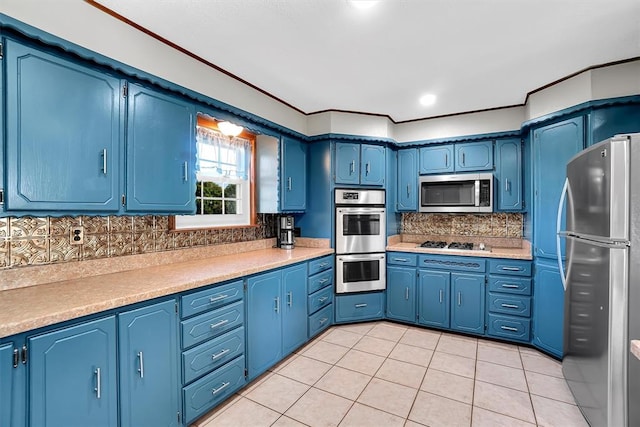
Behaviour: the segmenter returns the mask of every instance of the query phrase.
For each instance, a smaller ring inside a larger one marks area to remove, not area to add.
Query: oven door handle
[[[346,214],[374,214],[378,213],[382,214],[386,212],[385,208],[370,208],[362,207],[356,208],[348,207],[346,208],[337,208],[337,213],[345,215]]]
[[[384,254],[356,254],[352,255],[338,255],[337,258],[338,261],[346,262],[355,261],[378,260],[384,260],[387,256]]]

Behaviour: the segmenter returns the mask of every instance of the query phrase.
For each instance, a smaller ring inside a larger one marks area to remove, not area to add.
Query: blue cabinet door
[[[534,253],[536,257],[557,258],[556,241],[556,220],[561,193],[566,176],[566,166],[569,159],[584,148],[584,117],[570,119],[533,130],[533,184],[534,188],[533,235]],[[564,230],[564,218],[560,227]]]
[[[282,335],[283,355],[287,355],[307,341],[307,264],[301,264],[295,266],[289,267],[282,270],[282,284],[283,288],[282,305]]]
[[[174,299],[126,312],[119,315],[119,348],[120,398],[121,426],[178,426],[177,415],[180,411],[180,397],[177,316]]]
[[[121,81],[116,78],[19,44],[11,40],[6,40],[5,48],[6,82],[6,160],[8,164],[5,201],[7,210],[49,211],[94,211],[117,212],[120,205],[119,185],[121,149],[124,145],[121,126],[124,121],[124,106],[121,95]]]
[[[11,342],[7,344],[0,345],[0,384],[3,384],[0,388],[0,426],[11,426],[13,412],[12,411],[12,401],[16,391],[13,379],[13,370],[18,368],[14,368],[13,353],[14,348]]]
[[[282,358],[282,315],[283,303],[281,299],[282,275],[280,271],[273,271],[247,279],[247,356],[248,378],[253,378],[263,372]]]
[[[411,149],[398,150],[398,166],[397,189],[397,196],[396,211],[418,211],[418,184],[417,157],[418,153],[416,148]]]
[[[280,191],[281,211],[302,211],[306,209],[306,181],[307,177],[306,166],[307,153],[305,144],[297,140],[284,137],[282,143],[282,157],[281,161],[282,167],[281,185]]]
[[[457,330],[469,333],[480,334],[484,334],[485,320],[485,276],[480,274],[451,273],[451,328]]]
[[[110,316],[30,338],[28,344],[30,351],[29,393],[30,399],[30,426],[72,426],[114,427],[118,425],[118,414],[116,380],[116,324],[114,316]]]
[[[449,308],[450,288],[450,273],[445,271],[429,270],[424,270],[419,270],[418,292],[418,323],[426,325],[444,328],[448,328],[450,324]]]
[[[515,139],[500,140],[496,142],[496,155],[495,153],[496,167],[495,175],[497,190],[493,192],[497,197],[497,202],[496,206],[498,211],[517,211],[522,210],[523,191],[522,180],[522,147],[520,139],[514,138]]]
[[[415,323],[416,319],[416,300],[415,296],[416,278],[416,268],[392,267],[387,267],[387,287],[386,291],[387,295],[387,318]]]
[[[561,281],[559,269],[556,263],[548,261],[536,261],[535,268],[533,299],[533,344],[537,347],[549,352],[558,357],[562,357],[563,353],[564,303],[564,289]]]
[[[360,185],[384,186],[385,182],[386,160],[385,151],[385,147],[381,146],[361,144]]]
[[[136,84],[129,84],[128,96],[127,145],[127,184],[126,211],[138,212],[195,213],[195,164],[193,155],[195,144],[195,111],[194,106],[178,99]]]
[[[359,144],[347,143],[335,143],[335,184],[359,184],[360,176],[360,148]]]
[[[455,172],[461,172],[472,171],[489,170],[493,170],[493,141],[483,141],[471,143],[455,144]]]
[[[453,144],[443,145],[423,147],[419,148],[419,173],[422,174],[449,173],[454,171],[454,148]]]

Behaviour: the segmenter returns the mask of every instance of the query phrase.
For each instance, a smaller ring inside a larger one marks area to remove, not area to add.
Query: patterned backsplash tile
[[[14,217],[0,218],[0,270],[23,266],[48,264],[141,254],[186,248],[199,247],[272,238],[276,236],[276,215],[266,214],[258,214],[258,227],[185,231],[170,231],[168,216],[126,216],[94,217],[90,216],[53,218],[49,217]],[[80,245],[70,245],[70,228],[81,225],[84,229],[84,243]]]
[[[524,225],[523,214],[519,213],[470,214],[438,214],[416,213],[402,213],[401,234],[434,235],[444,236],[448,235],[467,236],[497,237],[522,238]]]

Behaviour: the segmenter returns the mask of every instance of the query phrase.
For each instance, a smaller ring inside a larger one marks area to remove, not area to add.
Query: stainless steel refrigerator
[[[631,338],[640,340],[640,134],[616,136],[592,146],[570,160],[567,167],[567,179],[561,200],[566,197],[566,230],[558,235],[566,238],[565,245],[566,261],[558,260],[565,286],[564,348],[563,373],[581,411],[592,427],[640,426],[640,362],[629,351]],[[558,223],[559,227],[561,208],[559,208]]]

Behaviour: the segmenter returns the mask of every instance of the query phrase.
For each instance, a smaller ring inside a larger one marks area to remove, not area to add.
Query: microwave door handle
[[[476,180],[475,183],[475,206],[478,207],[480,206],[480,180]]]

